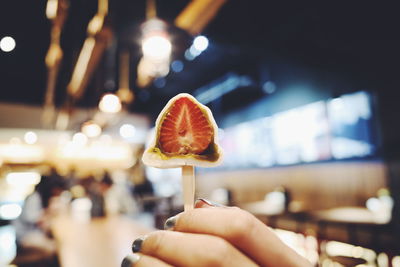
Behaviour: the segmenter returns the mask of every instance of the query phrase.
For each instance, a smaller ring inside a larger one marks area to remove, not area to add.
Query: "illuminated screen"
[[[293,164],[301,162],[309,162],[329,159],[330,155],[329,138],[329,128],[326,113],[325,102],[318,102],[277,114],[272,117],[272,123],[273,143],[276,153],[276,163],[280,165]]]
[[[331,140],[332,154],[333,158],[340,159],[373,155],[375,148],[372,136],[371,125],[372,114],[369,96],[363,92],[353,94],[341,96],[341,97],[330,100],[327,104],[328,110],[328,115],[330,119],[332,142]]]
[[[352,94],[344,95],[337,98],[313,103],[293,109],[275,114],[271,116],[243,123],[224,129],[220,137],[220,142],[225,152],[225,157],[223,167],[232,168],[255,167],[264,167],[341,159],[356,158],[374,155],[376,147],[372,133],[372,114],[370,97],[365,91]]]

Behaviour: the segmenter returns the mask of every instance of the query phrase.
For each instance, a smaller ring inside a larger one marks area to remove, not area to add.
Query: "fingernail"
[[[171,217],[167,219],[164,225],[164,230],[171,230],[175,227],[178,215]]]
[[[121,264],[121,267],[131,267],[131,266],[139,261],[140,257],[138,254],[130,254],[126,256],[123,260]]]
[[[139,252],[145,239],[148,236],[145,236],[138,238],[136,240],[135,239],[132,245],[132,250],[134,253]]]
[[[209,200],[203,198],[199,198],[199,199],[196,200],[199,201],[200,201],[206,204],[207,205],[215,207],[227,207],[223,205]]]

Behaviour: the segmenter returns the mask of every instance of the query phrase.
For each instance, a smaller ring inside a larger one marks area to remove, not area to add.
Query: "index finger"
[[[177,231],[213,235],[221,237],[229,242],[258,263],[264,266],[298,267],[312,266],[309,262],[283,243],[272,230],[251,214],[239,208],[213,207],[215,208],[200,208],[179,214],[173,220],[173,230]]]

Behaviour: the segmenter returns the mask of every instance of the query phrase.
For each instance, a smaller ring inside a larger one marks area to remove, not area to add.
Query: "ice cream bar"
[[[149,148],[144,152],[142,160],[146,165],[159,168],[172,168],[186,166],[213,167],[219,165],[222,160],[222,150],[217,142],[218,127],[209,108],[201,104],[192,96],[185,93],[181,93],[174,97],[168,102],[159,115],[156,121],[154,137]]]

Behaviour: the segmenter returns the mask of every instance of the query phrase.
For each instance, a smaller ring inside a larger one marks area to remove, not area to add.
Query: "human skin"
[[[139,256],[124,266],[133,266],[138,267],[149,266],[249,266],[284,267],[312,267],[310,263],[282,242],[271,229],[249,213],[236,207],[225,207],[217,206],[205,200],[197,200],[194,210],[183,212],[167,220],[166,225],[167,230],[152,232],[144,238],[135,240],[133,247]]]

